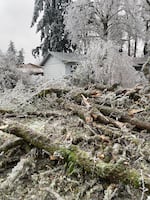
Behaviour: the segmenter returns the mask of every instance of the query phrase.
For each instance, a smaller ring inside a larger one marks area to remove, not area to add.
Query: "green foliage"
[[[40,0],[35,0],[34,12],[32,21],[31,26],[32,28],[36,23],[37,27],[37,32],[40,32],[41,38],[41,44],[33,50],[33,54],[34,56],[38,55],[41,50],[43,57],[49,50],[52,51],[63,51],[65,52],[70,51],[71,44],[70,40],[67,39],[67,33],[64,32],[64,27],[65,25],[63,23],[64,19],[63,14],[64,16],[65,9],[69,1],[67,0],[63,0],[59,1],[55,0],[48,1],[44,0],[38,1]]]

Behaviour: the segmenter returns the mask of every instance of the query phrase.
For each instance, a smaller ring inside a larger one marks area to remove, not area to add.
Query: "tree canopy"
[[[41,44],[33,50],[33,54],[34,56],[38,55],[41,50],[43,57],[49,50],[52,51],[63,51],[65,52],[70,51],[71,47],[71,42],[67,37],[68,34],[64,32],[64,28],[65,26],[63,22],[64,21],[64,17],[63,17],[65,10],[66,6],[69,4],[70,0],[49,0],[51,1],[43,0],[35,0],[34,7],[34,12],[32,20],[31,27],[35,26],[36,24],[37,28],[37,33],[40,32],[41,38]]]
[[[122,45],[122,44],[125,39],[128,34],[133,40],[136,36],[141,34],[141,18],[136,16],[139,11],[139,3],[134,1],[135,0],[130,1],[126,0],[127,1],[121,0],[123,1],[117,0],[116,1],[110,0],[93,0],[95,1],[87,0],[78,0],[73,2],[67,7],[67,11],[65,14],[65,28],[66,32],[69,32],[69,38],[74,42],[79,44],[83,42],[82,46],[87,46],[93,38],[100,38],[106,41],[111,40],[118,44]]]

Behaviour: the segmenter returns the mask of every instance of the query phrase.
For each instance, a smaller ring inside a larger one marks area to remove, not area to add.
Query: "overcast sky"
[[[23,48],[25,52],[25,62],[35,62],[31,52],[33,48],[39,45],[40,39],[39,34],[38,36],[35,32],[35,28],[30,28],[33,13],[34,1],[35,0],[0,0],[0,48],[4,53],[7,49],[9,44],[10,39],[14,42],[16,49],[19,50]]]

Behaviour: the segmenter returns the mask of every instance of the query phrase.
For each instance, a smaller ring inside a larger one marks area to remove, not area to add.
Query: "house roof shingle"
[[[32,75],[39,75],[39,74],[43,75],[43,68],[41,66],[30,63],[26,64],[22,64],[17,67],[18,69],[19,70],[25,73],[29,73],[30,75],[34,74]]]

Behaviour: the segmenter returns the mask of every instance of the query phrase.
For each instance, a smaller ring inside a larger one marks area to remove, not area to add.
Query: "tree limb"
[[[112,108],[105,106],[96,106],[100,112],[101,112],[105,115],[108,116],[116,116],[114,117],[119,119],[118,120],[122,122],[126,122],[131,124],[140,129],[147,129],[145,130],[150,131],[150,124],[149,122],[145,122],[138,119],[134,117],[135,118],[130,117],[127,113],[114,108]]]
[[[23,143],[24,143],[23,139],[19,138],[13,140],[9,140],[2,145],[0,147],[0,152],[5,152],[12,148],[13,148]]]

